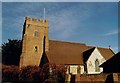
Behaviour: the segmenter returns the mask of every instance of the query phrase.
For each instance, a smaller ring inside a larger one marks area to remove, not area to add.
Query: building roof
[[[100,66],[101,68],[102,66],[104,71],[102,72],[112,73],[110,72],[115,73],[120,73],[120,52],[119,52],[116,54],[108,60],[101,65]]]
[[[84,64],[86,62],[92,53],[94,51],[95,47],[92,47],[92,48],[84,52],[83,53],[83,58]]]
[[[100,53],[105,59],[106,60],[110,59],[114,54],[114,52],[109,48],[105,48],[97,47],[97,48]],[[87,61],[89,57],[92,53],[96,47],[90,46],[88,46],[89,49],[87,51],[83,52],[83,59],[85,63]]]
[[[83,59],[82,54],[86,49],[87,51],[87,46],[85,44],[79,43],[67,42],[61,41],[49,40],[49,50],[48,57],[51,63],[62,64],[83,64]]]
[[[119,52],[116,54],[108,60],[101,65],[101,67],[107,66],[110,65],[108,66],[119,64],[118,66],[120,66],[120,52]]]
[[[98,51],[99,50],[101,54],[105,59],[106,60],[110,59],[111,57],[115,55],[115,53],[109,48],[104,48],[98,47]]]
[[[61,64],[84,64],[84,63],[83,59],[84,60],[86,61],[89,57],[89,56],[93,51],[93,50],[96,48],[92,46],[88,46],[85,44],[81,43],[67,42],[63,41],[49,40],[49,52],[47,53],[48,57],[50,63]],[[112,51],[110,49],[106,48],[101,48],[99,47],[98,49],[105,59],[107,60],[114,55]],[[85,53],[84,57],[83,54],[83,53]]]

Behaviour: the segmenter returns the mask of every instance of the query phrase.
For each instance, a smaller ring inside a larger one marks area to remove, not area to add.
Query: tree
[[[8,42],[3,44],[2,45],[2,63],[6,65],[14,65],[18,66],[19,65],[20,57],[22,50],[22,45],[21,40],[13,39],[14,40],[8,39]]]

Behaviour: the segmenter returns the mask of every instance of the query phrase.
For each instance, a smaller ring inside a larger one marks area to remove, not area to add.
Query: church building
[[[65,65],[67,68],[67,72],[65,73],[72,74],[98,74],[102,72],[103,70],[103,68],[98,66],[102,65],[101,64],[105,62],[114,55],[114,52],[109,48],[104,48],[92,46],[89,46],[83,43],[78,43],[66,41],[50,40],[49,41],[49,36],[48,31],[49,33],[49,27],[48,20],[43,20],[41,19],[37,20],[36,18],[32,18],[32,20],[28,15],[25,20],[23,28],[22,43],[22,52],[20,58],[20,67],[31,65],[41,66],[46,63],[52,63],[58,65]]]

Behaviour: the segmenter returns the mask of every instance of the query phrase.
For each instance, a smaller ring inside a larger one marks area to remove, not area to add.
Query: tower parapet
[[[36,25],[41,26],[48,27],[48,20],[47,19],[45,20],[33,18],[30,18],[28,15],[25,20],[25,23],[28,24]]]
[[[38,19],[39,22],[43,22],[43,20],[42,19]]]
[[[36,18],[32,18],[32,21],[35,22],[38,20]]]
[[[48,23],[48,20],[47,19],[43,20],[41,19],[31,18],[28,16],[26,16],[26,21],[29,21],[30,23],[34,22],[39,23],[44,23],[42,24],[46,23],[44,24]]]
[[[29,16],[26,16],[26,21],[30,21],[31,20]]]

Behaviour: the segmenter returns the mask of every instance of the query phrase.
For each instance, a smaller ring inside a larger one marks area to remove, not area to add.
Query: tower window
[[[28,24],[28,28],[32,25]]]
[[[99,60],[97,59],[96,58],[95,65],[95,70],[96,72],[100,72],[99,64]]]
[[[38,50],[37,46],[35,46],[35,52],[39,51]]]
[[[39,36],[38,31],[35,31],[34,34],[35,37],[38,37]]]

